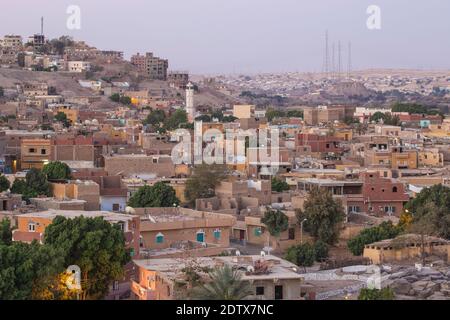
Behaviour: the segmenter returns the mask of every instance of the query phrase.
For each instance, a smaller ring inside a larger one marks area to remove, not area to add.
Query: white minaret
[[[186,113],[187,111],[189,121],[194,121],[195,119],[196,112],[194,104],[194,87],[192,83],[190,82],[189,82],[186,87]]]

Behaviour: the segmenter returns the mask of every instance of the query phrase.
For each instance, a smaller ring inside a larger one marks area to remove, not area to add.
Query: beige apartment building
[[[304,120],[306,124],[311,125],[317,125],[320,123],[328,123],[336,121],[342,121],[347,118],[353,117],[356,109],[355,107],[347,106],[320,106],[316,108],[304,108]]]
[[[255,255],[253,256],[239,256],[205,257],[195,259],[191,261],[184,259],[166,259],[134,260],[137,270],[137,280],[133,281],[131,286],[134,299],[143,300],[173,300],[186,299],[190,286],[187,280],[184,270],[192,264],[197,265],[198,269],[207,271],[227,264],[234,269],[242,270],[242,280],[250,283],[252,294],[246,299],[255,300],[302,300],[302,284],[305,280],[298,271],[297,266],[285,260],[269,255],[263,257]],[[200,277],[206,281],[208,277],[206,272],[200,272]]]
[[[86,180],[84,181],[77,180],[73,180],[66,183],[52,183],[52,187],[53,195],[57,200],[64,200],[68,199],[75,200],[85,200],[84,210],[89,211],[96,211],[100,209],[100,186],[93,181]]]
[[[3,39],[1,40],[0,41],[0,46],[8,48],[17,49],[21,47],[22,47],[22,37],[19,35],[5,35]]]
[[[428,149],[420,150],[418,153],[418,161],[419,167],[443,167],[444,165],[444,154],[437,148],[430,148],[432,149]]]
[[[23,139],[21,142],[21,166],[22,170],[34,168],[38,169],[42,169],[46,163],[50,162],[51,156],[51,143],[49,139]]]
[[[149,52],[144,55],[136,54],[131,57],[131,63],[137,67],[140,71],[146,73],[150,79],[167,81],[168,60],[162,59],[154,56],[153,53]]]
[[[198,244],[205,248],[220,248],[214,253],[218,254],[229,246],[229,242],[231,233],[231,229],[235,222],[235,218],[230,215],[199,211],[178,207],[173,208],[141,208],[135,209],[135,213],[141,216],[141,245],[146,249],[158,251],[154,254],[162,254],[165,250],[178,248],[185,243]]]
[[[233,116],[239,119],[246,119],[253,118],[255,113],[255,110],[256,106],[254,105],[234,105],[233,110]]]
[[[67,71],[73,73],[80,73],[88,71],[90,71],[91,67],[91,63],[87,61],[69,61],[67,64]]]
[[[105,170],[110,175],[137,176],[145,176],[149,178],[158,177],[170,178],[175,176],[175,168],[170,155],[155,155],[151,156],[143,155],[115,155],[113,156],[105,156]]]

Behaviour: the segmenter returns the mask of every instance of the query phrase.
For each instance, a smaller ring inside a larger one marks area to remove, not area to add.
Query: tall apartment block
[[[154,56],[153,53],[147,53],[144,55],[142,55],[138,54],[131,56],[131,63],[137,67],[141,71],[147,74],[150,79],[167,81],[168,60],[162,59]]]

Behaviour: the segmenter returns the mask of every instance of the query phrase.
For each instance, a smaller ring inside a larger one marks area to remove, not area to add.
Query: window
[[[294,240],[295,238],[295,228],[289,228],[288,233],[288,239],[290,240]]]
[[[392,190],[392,192],[397,193],[398,191],[398,189],[395,185]]]
[[[262,232],[262,231],[261,227],[256,227],[258,228],[255,228],[254,232],[255,236],[261,236]]]
[[[115,280],[113,283],[113,291],[118,291],[119,289],[119,281]]]
[[[158,163],[158,159],[157,158],[153,158],[152,161],[154,164]]]
[[[348,208],[348,212],[351,213],[356,213],[360,212],[360,207],[358,206],[349,206]]]
[[[28,231],[31,232],[35,232],[36,230],[36,224],[34,223],[29,223],[28,226]]]
[[[125,228],[124,222],[118,222],[117,224],[122,232],[126,229]]]
[[[116,203],[115,202],[112,206],[112,211],[116,212],[120,210],[120,205]]]
[[[34,148],[29,148],[29,153],[36,153],[36,149]]]
[[[215,229],[214,232],[214,238],[218,240],[221,238],[221,230],[219,229]]]
[[[257,296],[264,295],[264,290],[265,288],[261,286],[257,286],[259,287],[256,287],[256,294]]]
[[[197,242],[201,242],[201,243],[205,242],[205,234],[203,230],[201,230],[197,232],[196,237]]]
[[[155,238],[157,244],[160,244],[164,242],[164,235],[162,233],[158,233],[156,236],[156,240]]]
[[[41,155],[45,155],[46,153],[46,149],[41,149]]]
[[[131,248],[130,251],[130,256],[133,257],[134,257],[135,254],[134,249],[135,248]]]

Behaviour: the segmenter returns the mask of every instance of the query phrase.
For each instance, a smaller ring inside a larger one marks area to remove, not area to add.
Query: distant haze
[[[45,16],[45,34],[51,38],[63,35],[69,35],[101,49],[123,50],[127,58],[136,52],[152,51],[159,57],[168,58],[171,70],[185,70],[195,73],[245,73],[303,71],[322,72],[324,56],[324,31],[329,29],[330,45],[330,60],[332,42],[342,41],[342,68],[346,71],[348,41],[352,42],[353,69],[381,68],[450,69],[450,1],[446,0],[128,0],[16,0],[2,2],[0,13],[0,36],[7,34],[20,34],[25,37],[40,31],[40,17]],[[382,30],[369,30],[366,26],[366,9],[371,3],[381,7]],[[66,10],[69,5],[79,5],[81,9],[81,30],[67,30],[66,25],[67,15]]]

